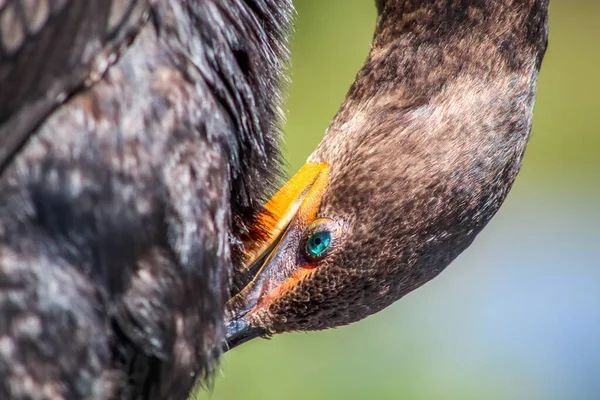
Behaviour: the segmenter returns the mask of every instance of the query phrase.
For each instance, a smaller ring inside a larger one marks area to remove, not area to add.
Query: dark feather
[[[291,3],[285,0],[201,0],[182,2],[176,0],[138,4],[139,24],[111,24],[108,2],[68,2],[57,16],[48,17],[45,26],[14,49],[6,47],[0,64],[1,144],[28,141],[7,165],[0,186],[0,398],[108,398],[185,399],[198,378],[207,379],[218,353],[232,258],[239,257],[238,237],[252,218],[279,173],[278,130],[279,83],[286,59],[285,38],[291,14]],[[100,56],[115,62],[98,72],[94,66]],[[56,86],[65,102],[46,100]],[[7,1],[2,9],[21,6],[19,1]],[[99,79],[87,79],[96,72]]]
[[[58,106],[78,90],[90,86],[102,76],[108,67],[116,61],[138,32],[147,16],[149,0],[93,0],[87,1],[53,0],[7,0],[0,5],[0,84],[2,88],[0,95],[0,170],[5,168],[33,130]]]

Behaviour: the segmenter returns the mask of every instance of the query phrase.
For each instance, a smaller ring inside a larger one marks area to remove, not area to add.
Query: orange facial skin
[[[269,200],[251,228],[249,238],[262,236],[264,240],[256,241],[248,240],[245,244],[247,261],[244,268],[258,268],[251,282],[230,300],[230,304],[237,304],[238,310],[240,303],[246,303],[245,314],[251,314],[266,307],[293,287],[311,273],[315,265],[309,262],[298,265],[288,265],[284,268],[274,270],[268,267],[286,244],[286,238],[301,235],[312,222],[317,218],[322,196],[327,186],[329,175],[328,171],[329,167],[326,163],[307,163]]]

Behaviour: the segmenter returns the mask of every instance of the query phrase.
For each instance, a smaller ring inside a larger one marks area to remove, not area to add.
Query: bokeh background
[[[213,391],[198,393],[200,400],[405,399],[600,399],[600,83],[600,2],[595,0],[551,0],[549,49],[540,75],[533,131],[521,173],[503,208],[470,248],[437,278],[377,315],[348,327],[316,333],[282,335],[269,341],[257,339],[225,355]],[[295,0],[298,14],[292,45],[291,83],[286,107],[285,144],[290,173],[295,172],[318,143],[368,52],[376,17],[373,0]]]

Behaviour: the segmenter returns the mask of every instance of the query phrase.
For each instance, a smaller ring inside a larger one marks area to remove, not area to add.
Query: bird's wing
[[[133,39],[145,20],[152,0],[0,0],[0,175],[12,157],[33,131],[48,114],[80,88],[91,85],[103,75],[109,65],[115,62],[121,52]]]

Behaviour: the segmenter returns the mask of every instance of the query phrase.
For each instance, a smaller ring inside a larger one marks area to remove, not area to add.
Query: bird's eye
[[[306,254],[309,259],[315,260],[322,259],[331,253],[331,251],[336,245],[339,236],[341,232],[341,228],[337,223],[330,219],[326,218],[321,218],[314,221],[307,230],[305,249]]]
[[[307,244],[307,249],[309,253],[313,256],[318,257],[324,253],[331,244],[331,232],[326,231],[322,232],[317,232],[312,234],[309,238]]]

